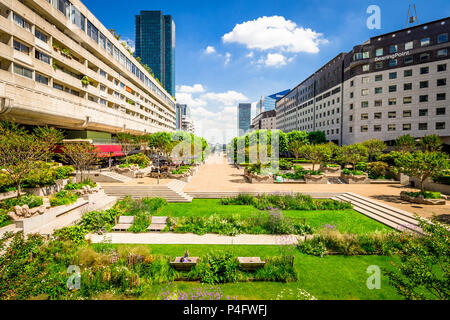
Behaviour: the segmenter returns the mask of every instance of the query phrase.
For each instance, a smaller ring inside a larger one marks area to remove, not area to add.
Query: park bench
[[[198,257],[191,257],[185,258],[186,260],[182,262],[181,261],[182,257],[176,257],[175,260],[170,262],[170,266],[171,266],[177,270],[180,271],[189,271],[198,264],[198,262],[200,258]]]
[[[115,219],[116,225],[111,229],[114,231],[127,231],[132,225],[135,221],[135,216],[120,216],[119,218],[115,217]]]
[[[150,225],[147,230],[150,231],[160,231],[164,230],[167,225],[168,219],[168,217],[160,217],[154,216],[152,217],[151,218]]]
[[[262,268],[266,265],[267,261],[262,261],[260,257],[238,257],[237,260],[239,263],[241,268],[246,271],[253,271]]]

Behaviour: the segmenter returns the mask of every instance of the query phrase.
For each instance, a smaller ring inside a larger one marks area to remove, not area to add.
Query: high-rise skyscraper
[[[142,63],[147,64],[153,71],[155,76],[172,96],[175,96],[175,24],[171,15],[163,15],[161,11],[141,11],[140,15],[136,15],[135,20],[135,56],[141,58]]]
[[[257,115],[258,115],[263,112],[268,111],[275,110],[275,106],[277,101],[281,99],[282,97],[290,92],[290,90],[287,90],[273,94],[269,96],[262,97],[258,102],[256,108]]]
[[[249,103],[242,103],[238,105],[237,120],[238,137],[244,135],[250,131],[251,121],[251,104]]]

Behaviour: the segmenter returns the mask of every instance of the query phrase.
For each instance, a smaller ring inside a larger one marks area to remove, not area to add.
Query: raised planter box
[[[263,184],[273,184],[274,182],[273,176],[265,175],[246,175],[244,176],[247,182],[254,184],[254,183]]]
[[[61,180],[57,180],[55,184],[55,185],[36,188],[25,188],[24,187],[23,192],[37,196],[42,197],[52,195],[59,192],[64,189],[67,184],[68,184],[70,179],[63,179]]]
[[[341,178],[348,184],[370,184],[370,179],[369,179],[367,174],[362,175],[358,176],[354,175],[348,175],[341,173]]]
[[[335,167],[321,166],[320,169],[320,171],[326,174],[340,174],[342,169],[341,166]]]
[[[446,201],[445,198],[447,197],[443,197],[440,199],[426,199],[422,196],[424,195],[419,195],[419,197],[412,197],[408,195],[406,191],[402,191],[400,195],[400,198],[405,201],[412,203],[426,205],[446,205]]]
[[[306,184],[328,184],[328,177],[325,175],[305,175],[304,178],[306,182]]]

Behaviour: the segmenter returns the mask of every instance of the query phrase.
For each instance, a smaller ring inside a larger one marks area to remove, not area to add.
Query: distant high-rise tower
[[[141,11],[141,13],[135,17],[135,56],[141,58],[142,63],[147,64],[152,70],[166,90],[173,96],[175,96],[175,24],[171,15],[163,15],[161,11]]]
[[[238,137],[244,135],[250,131],[251,121],[251,104],[247,103],[242,103],[238,105],[237,120]]]

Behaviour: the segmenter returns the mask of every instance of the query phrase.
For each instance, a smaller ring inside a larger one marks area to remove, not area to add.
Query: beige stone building
[[[127,132],[138,134],[175,130],[175,101],[114,35],[78,0],[0,0],[0,117],[12,119],[20,123],[30,125],[49,125],[73,131],[110,133]]]

